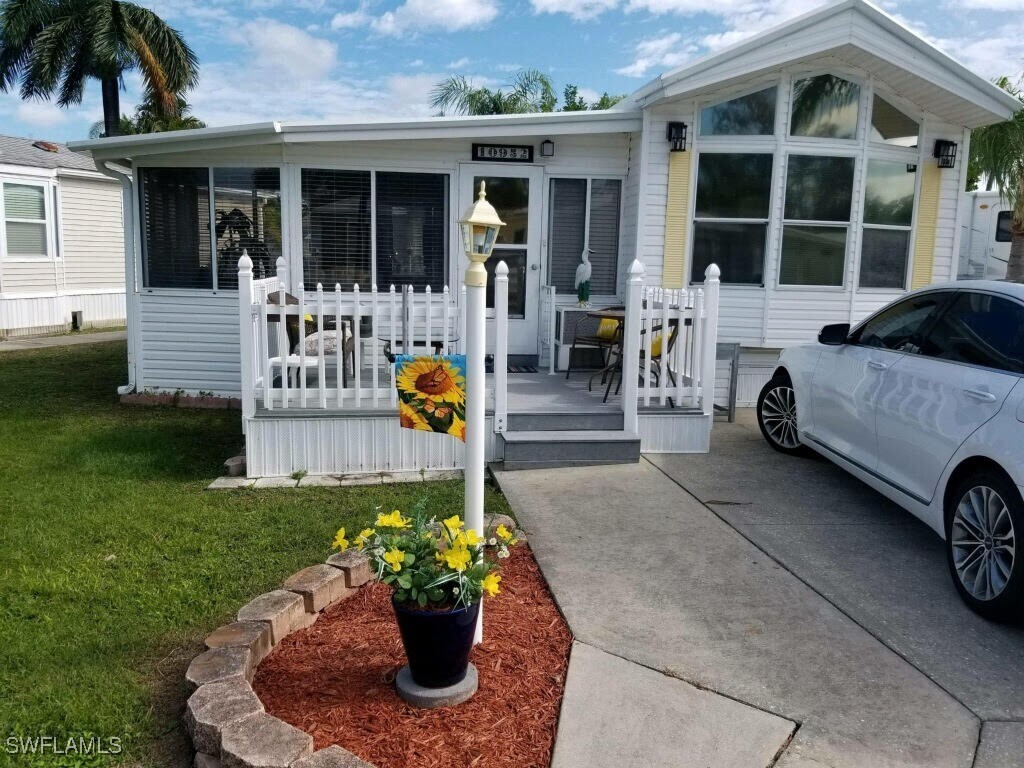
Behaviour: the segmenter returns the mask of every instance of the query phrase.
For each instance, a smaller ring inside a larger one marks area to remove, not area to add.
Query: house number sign
[[[472,159],[476,161],[507,162],[523,162],[528,163],[533,161],[533,153],[534,149],[532,145],[479,144],[475,142],[472,146]]]

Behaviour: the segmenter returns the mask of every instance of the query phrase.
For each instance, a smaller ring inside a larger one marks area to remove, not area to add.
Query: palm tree
[[[473,86],[472,82],[462,75],[454,75],[439,83],[431,93],[431,106],[441,110],[442,115],[447,111],[453,114],[470,115],[489,115],[554,111],[557,100],[551,80],[548,76],[536,69],[525,69],[516,74],[507,90]]]
[[[144,101],[137,107],[133,117],[121,114],[118,133],[124,135],[151,133],[201,128],[206,127],[205,123],[191,113],[191,107],[180,94],[176,99],[176,107],[172,113],[164,113],[152,102]],[[99,138],[103,135],[105,128],[103,121],[98,121],[90,127],[89,138]]]
[[[181,35],[153,12],[126,0],[0,0],[0,91],[7,92],[17,86],[23,99],[56,97],[60,107],[81,103],[86,82],[91,77],[101,81],[106,135],[118,135],[120,119],[119,94],[124,72],[135,68],[141,72],[145,86],[145,100],[167,114],[173,112],[178,94],[195,85],[198,78],[198,60]]]
[[[988,177],[990,185],[994,183],[1012,210],[1011,228],[1012,238],[1006,276],[1007,280],[1024,283],[1024,94],[1006,77],[997,79],[996,84],[1021,101],[1021,107],[1010,120],[977,129],[973,132],[971,144],[971,159],[973,167]]]

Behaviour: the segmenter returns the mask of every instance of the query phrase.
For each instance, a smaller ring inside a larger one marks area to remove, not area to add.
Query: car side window
[[[948,293],[934,292],[911,297],[880,312],[855,331],[851,338],[853,344],[896,351],[914,353],[919,351],[921,340],[921,331],[940,305],[944,304],[948,297]]]
[[[931,357],[993,368],[1013,373],[1024,373],[1024,307],[1011,299],[989,294],[965,291],[960,293],[929,331],[922,344],[921,353]]]

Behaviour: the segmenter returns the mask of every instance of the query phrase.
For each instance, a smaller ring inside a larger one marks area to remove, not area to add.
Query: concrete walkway
[[[17,338],[0,341],[0,352],[15,351],[101,343],[126,340],[126,330],[114,331],[91,332],[46,336]]]
[[[815,768],[971,767],[979,738],[980,720],[939,687],[745,539],[645,459],[636,465],[496,473],[576,638],[556,745],[555,768],[618,768],[625,765]],[[644,690],[665,689],[666,712],[643,704],[637,684]],[[622,660],[595,674],[596,652]],[[585,748],[580,733],[598,740],[601,749]],[[718,695],[694,697],[694,688]],[[787,743],[789,721],[796,731]],[[671,691],[677,680],[689,684]]]

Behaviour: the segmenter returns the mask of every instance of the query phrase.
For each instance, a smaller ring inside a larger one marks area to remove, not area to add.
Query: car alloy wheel
[[[801,446],[797,430],[797,414],[795,394],[789,383],[780,381],[770,388],[762,398],[759,415],[766,437],[780,447],[789,450],[795,450]]]
[[[979,485],[970,488],[962,497],[955,510],[950,531],[952,559],[956,574],[963,588],[976,600],[986,602],[999,597],[1005,589],[1013,571],[1015,555],[1015,532],[1009,507],[1000,494],[991,487]]]

